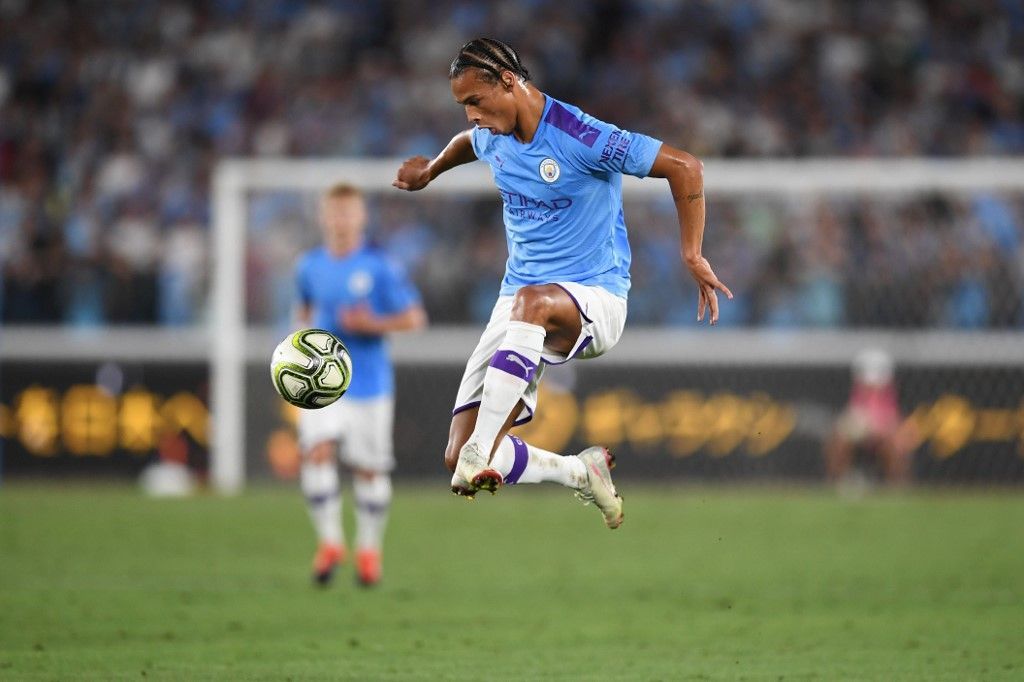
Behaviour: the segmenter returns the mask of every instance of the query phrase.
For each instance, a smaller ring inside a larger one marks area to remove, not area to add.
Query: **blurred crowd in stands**
[[[192,324],[205,317],[209,276],[210,178],[215,162],[225,156],[398,156],[435,153],[466,121],[447,90],[446,67],[461,43],[477,35],[493,35],[517,47],[540,89],[624,127],[644,131],[704,157],[907,156],[1024,155],[1024,6],[1016,0],[707,1],[623,0],[487,3],[476,1],[249,0],[93,2],[0,0],[0,306],[3,322],[96,325],[112,323]],[[738,300],[722,310],[723,324],[784,326],[1015,326],[1024,324],[1024,192],[889,200],[867,197],[795,203],[765,197],[710,201],[708,251]],[[426,296],[433,321],[476,321],[490,308],[506,253],[496,198],[459,207],[418,194],[416,202],[376,200],[375,238],[411,269]],[[693,295],[680,268],[672,204],[654,201],[626,206],[635,253],[630,318],[638,323],[693,324]],[[276,317],[292,293],[287,265],[295,246],[314,239],[308,198],[254,197],[251,308],[255,322]],[[304,241],[280,226],[304,221]]]

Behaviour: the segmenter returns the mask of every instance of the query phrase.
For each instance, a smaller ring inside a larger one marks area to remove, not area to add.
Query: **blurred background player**
[[[875,458],[886,481],[891,484],[903,484],[909,480],[912,450],[911,424],[904,422],[899,405],[894,373],[894,360],[882,349],[872,348],[861,351],[852,362],[852,389],[847,405],[837,420],[826,446],[827,473],[831,481],[842,483],[850,476],[856,455],[862,454]]]
[[[361,192],[348,184],[336,184],[321,198],[320,221],[325,243],[301,256],[296,272],[299,301],[296,319],[300,325],[323,328],[339,336],[349,349],[354,369],[350,388],[342,399],[320,410],[301,410],[298,422],[299,438],[303,454],[300,481],[319,543],[313,566],[313,579],[320,584],[327,584],[346,556],[341,517],[342,502],[336,456],[351,470],[356,522],[356,576],[361,585],[374,585],[381,577],[381,548],[392,492],[390,473],[393,467],[393,374],[385,338],[386,333],[422,329],[427,322],[419,294],[402,271],[366,242],[367,207]]]
[[[445,463],[453,473],[452,491],[470,498],[482,489],[494,492],[501,484],[552,481],[575,489],[582,500],[595,502],[609,528],[617,528],[623,520],[622,500],[611,481],[612,456],[602,447],[590,447],[575,456],[561,456],[529,445],[507,431],[533,418],[543,366],[600,356],[617,344],[625,325],[631,259],[622,204],[622,174],[667,178],[678,218],[679,252],[698,289],[697,320],[717,321],[719,313],[716,290],[733,297],[702,254],[705,210],[701,161],[650,136],[620,130],[536,89],[514,49],[491,38],[477,38],[463,45],[449,68],[450,90],[474,127],[455,136],[433,161],[421,156],[407,160],[398,171],[395,188],[418,191],[448,169],[480,159],[490,164],[503,204],[509,255],[499,295],[486,329],[468,362],[455,402]]]

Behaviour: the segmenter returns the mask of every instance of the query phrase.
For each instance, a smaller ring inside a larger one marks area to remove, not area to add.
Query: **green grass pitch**
[[[506,489],[471,504],[448,495],[442,480],[432,487],[397,487],[382,584],[377,590],[360,590],[347,566],[331,589],[317,591],[308,582],[313,539],[297,490],[256,490],[235,499],[150,500],[128,488],[36,485],[7,481],[0,490],[0,679],[293,680],[999,680],[1024,679],[1024,496],[1011,493],[916,492],[843,501],[827,491],[626,486],[626,523],[614,533],[603,528],[599,514],[556,487]]]

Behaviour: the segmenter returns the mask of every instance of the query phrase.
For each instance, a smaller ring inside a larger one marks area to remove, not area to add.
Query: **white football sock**
[[[587,482],[587,472],[582,460],[575,456],[565,456],[550,452],[528,444],[516,436],[507,435],[498,445],[491,464],[502,476],[506,484],[553,482],[575,489],[581,488]]]
[[[546,333],[544,327],[520,321],[511,321],[506,334],[485,373],[482,398],[474,430],[469,440],[478,444],[484,454],[489,454],[499,433],[510,414],[524,394],[539,364]]]
[[[308,510],[320,544],[342,545],[343,540],[341,521],[341,495],[336,463],[332,460],[325,463],[304,462],[301,467],[300,476],[301,489],[306,499]]]
[[[354,475],[353,490],[355,501],[357,532],[356,545],[359,550],[381,550],[392,494],[392,487],[390,475],[386,473],[379,473],[370,479],[358,475]]]

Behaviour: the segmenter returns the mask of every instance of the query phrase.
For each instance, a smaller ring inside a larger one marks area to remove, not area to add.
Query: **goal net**
[[[1024,481],[1024,313],[1021,304],[1024,257],[1024,163],[994,159],[949,161],[915,160],[708,161],[704,172],[709,215],[704,250],[737,297],[722,304],[722,324],[713,330],[696,326],[696,292],[679,263],[676,217],[664,180],[625,178],[625,209],[634,253],[629,323],[621,343],[603,359],[547,375],[537,418],[524,428],[528,438],[561,452],[599,441],[623,455],[622,474],[720,479],[771,478],[820,480],[826,470],[823,452],[851,392],[851,362],[866,349],[881,349],[894,363],[900,413],[914,453],[913,475],[921,481]],[[289,328],[294,258],[319,240],[315,217],[318,194],[334,182],[349,182],[366,191],[371,211],[371,236],[407,267],[422,290],[434,326],[425,333],[393,339],[398,371],[396,442],[399,466],[406,474],[438,475],[451,406],[461,371],[497,292],[506,253],[499,197],[485,164],[469,164],[446,174],[421,193],[408,194],[389,187],[400,159],[266,160],[224,160],[215,173],[211,313],[212,482],[222,491],[237,491],[248,478],[293,474],[296,452],[291,415],[274,395],[266,374],[270,351]]]

